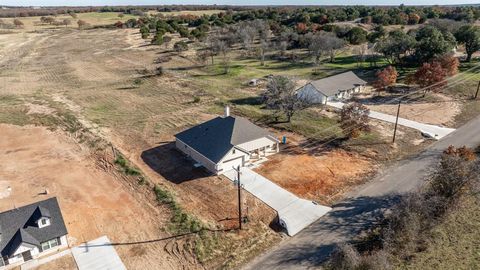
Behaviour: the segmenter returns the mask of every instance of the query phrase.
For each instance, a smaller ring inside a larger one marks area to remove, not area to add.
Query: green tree
[[[163,37],[163,33],[159,32],[161,33],[156,33],[154,37],[151,42],[153,44],[158,45],[162,45],[164,41]]]
[[[480,29],[478,26],[470,25],[463,25],[455,34],[455,36],[457,40],[460,44],[464,44],[467,55],[466,61],[470,63],[473,53],[474,53],[479,50],[480,50]]]
[[[144,25],[140,28],[141,37],[144,39],[147,39],[149,37],[150,33],[150,32],[149,28]]]
[[[385,37],[379,40],[375,46],[376,51],[383,54],[386,60],[392,64],[400,63],[403,55],[407,54],[413,50],[415,46],[416,42],[412,36],[405,33],[401,30],[396,30],[389,33],[388,37]]]
[[[456,44],[455,39],[452,34],[447,32],[443,33],[434,27],[430,26],[426,26],[417,31],[416,36],[417,44],[415,50],[415,54],[418,59],[423,62],[427,62],[431,60],[436,57],[443,55],[449,52],[454,48]]]
[[[350,43],[351,44],[356,45],[364,43],[367,41],[367,32],[361,28],[359,27],[353,27],[353,28],[349,30],[347,34],[347,38]]]

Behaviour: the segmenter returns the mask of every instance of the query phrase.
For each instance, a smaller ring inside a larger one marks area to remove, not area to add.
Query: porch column
[[[280,152],[279,151],[279,144],[277,141],[276,146],[276,153]]]

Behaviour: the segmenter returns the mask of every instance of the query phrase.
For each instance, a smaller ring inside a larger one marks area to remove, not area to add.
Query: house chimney
[[[230,116],[230,108],[227,104],[224,109],[224,116],[225,118]]]

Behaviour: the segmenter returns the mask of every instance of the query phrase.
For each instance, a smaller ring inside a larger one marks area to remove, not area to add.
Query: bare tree
[[[257,30],[253,27],[248,24],[244,23],[242,23],[238,25],[238,36],[242,43],[243,48],[248,52],[250,52],[253,46],[257,32]]]
[[[367,43],[364,43],[359,45],[355,48],[355,52],[357,60],[357,66],[360,66],[360,63],[364,63],[365,61],[368,50],[369,47]]]
[[[230,55],[229,57],[230,48],[226,41],[220,39],[216,41],[214,45],[215,51],[219,53],[222,57],[222,64],[224,68],[224,73],[227,74],[228,74],[230,66]]]
[[[354,138],[359,136],[361,131],[369,131],[369,109],[365,106],[359,103],[353,103],[351,104],[347,104],[342,108],[341,113],[340,124],[343,131],[346,136],[350,138]]]
[[[172,40],[172,37],[170,36],[164,36],[163,39],[164,44],[165,48],[166,49],[167,49],[169,44]]]
[[[79,29],[82,29],[88,26],[88,23],[82,20],[78,20],[77,22]]]
[[[265,64],[265,54],[267,50],[271,47],[270,45],[271,31],[268,22],[261,20],[255,20],[254,23],[256,27],[259,37],[260,43],[260,47],[261,65],[264,66]]]
[[[267,107],[275,110],[275,117],[278,122],[278,113],[284,113],[287,118],[287,122],[290,122],[293,115],[298,111],[304,109],[308,106],[307,102],[297,96],[295,85],[293,81],[286,77],[282,76],[274,76],[268,82],[266,91],[263,93],[262,98]]]
[[[211,58],[211,65],[214,65],[214,55],[215,57],[218,53],[216,43],[218,40],[218,36],[214,34],[212,34],[207,37],[206,46],[206,51],[208,52],[208,56],[212,57]]]
[[[63,20],[62,23],[66,27],[72,23],[70,19],[67,18]]]
[[[311,53],[315,58],[314,63],[318,65],[321,57],[328,54],[330,58],[330,62],[333,62],[335,58],[337,50],[345,46],[345,41],[339,38],[333,33],[321,31],[308,37],[308,48]]]
[[[265,56],[266,52],[270,49],[270,44],[268,40],[261,40],[260,43],[260,49],[259,47],[260,52],[261,62],[261,66],[264,66],[265,64]]]
[[[52,24],[56,21],[54,17],[49,16],[47,17],[44,16],[40,18],[40,21],[43,23],[48,24]]]
[[[14,19],[13,22],[13,24],[16,26],[14,27],[21,28],[24,26],[24,23],[18,19]]]

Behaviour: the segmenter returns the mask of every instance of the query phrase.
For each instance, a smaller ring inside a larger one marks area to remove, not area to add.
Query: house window
[[[236,154],[234,153],[236,152],[234,148],[232,151],[232,154]]]
[[[42,250],[43,251],[53,248],[59,245],[60,243],[59,239],[57,238],[50,240],[46,242],[44,242],[41,244]]]
[[[3,257],[0,257],[0,267],[5,266],[5,263]]]
[[[50,225],[50,220],[47,218],[42,218],[37,221],[39,229],[40,228],[42,228]]]

